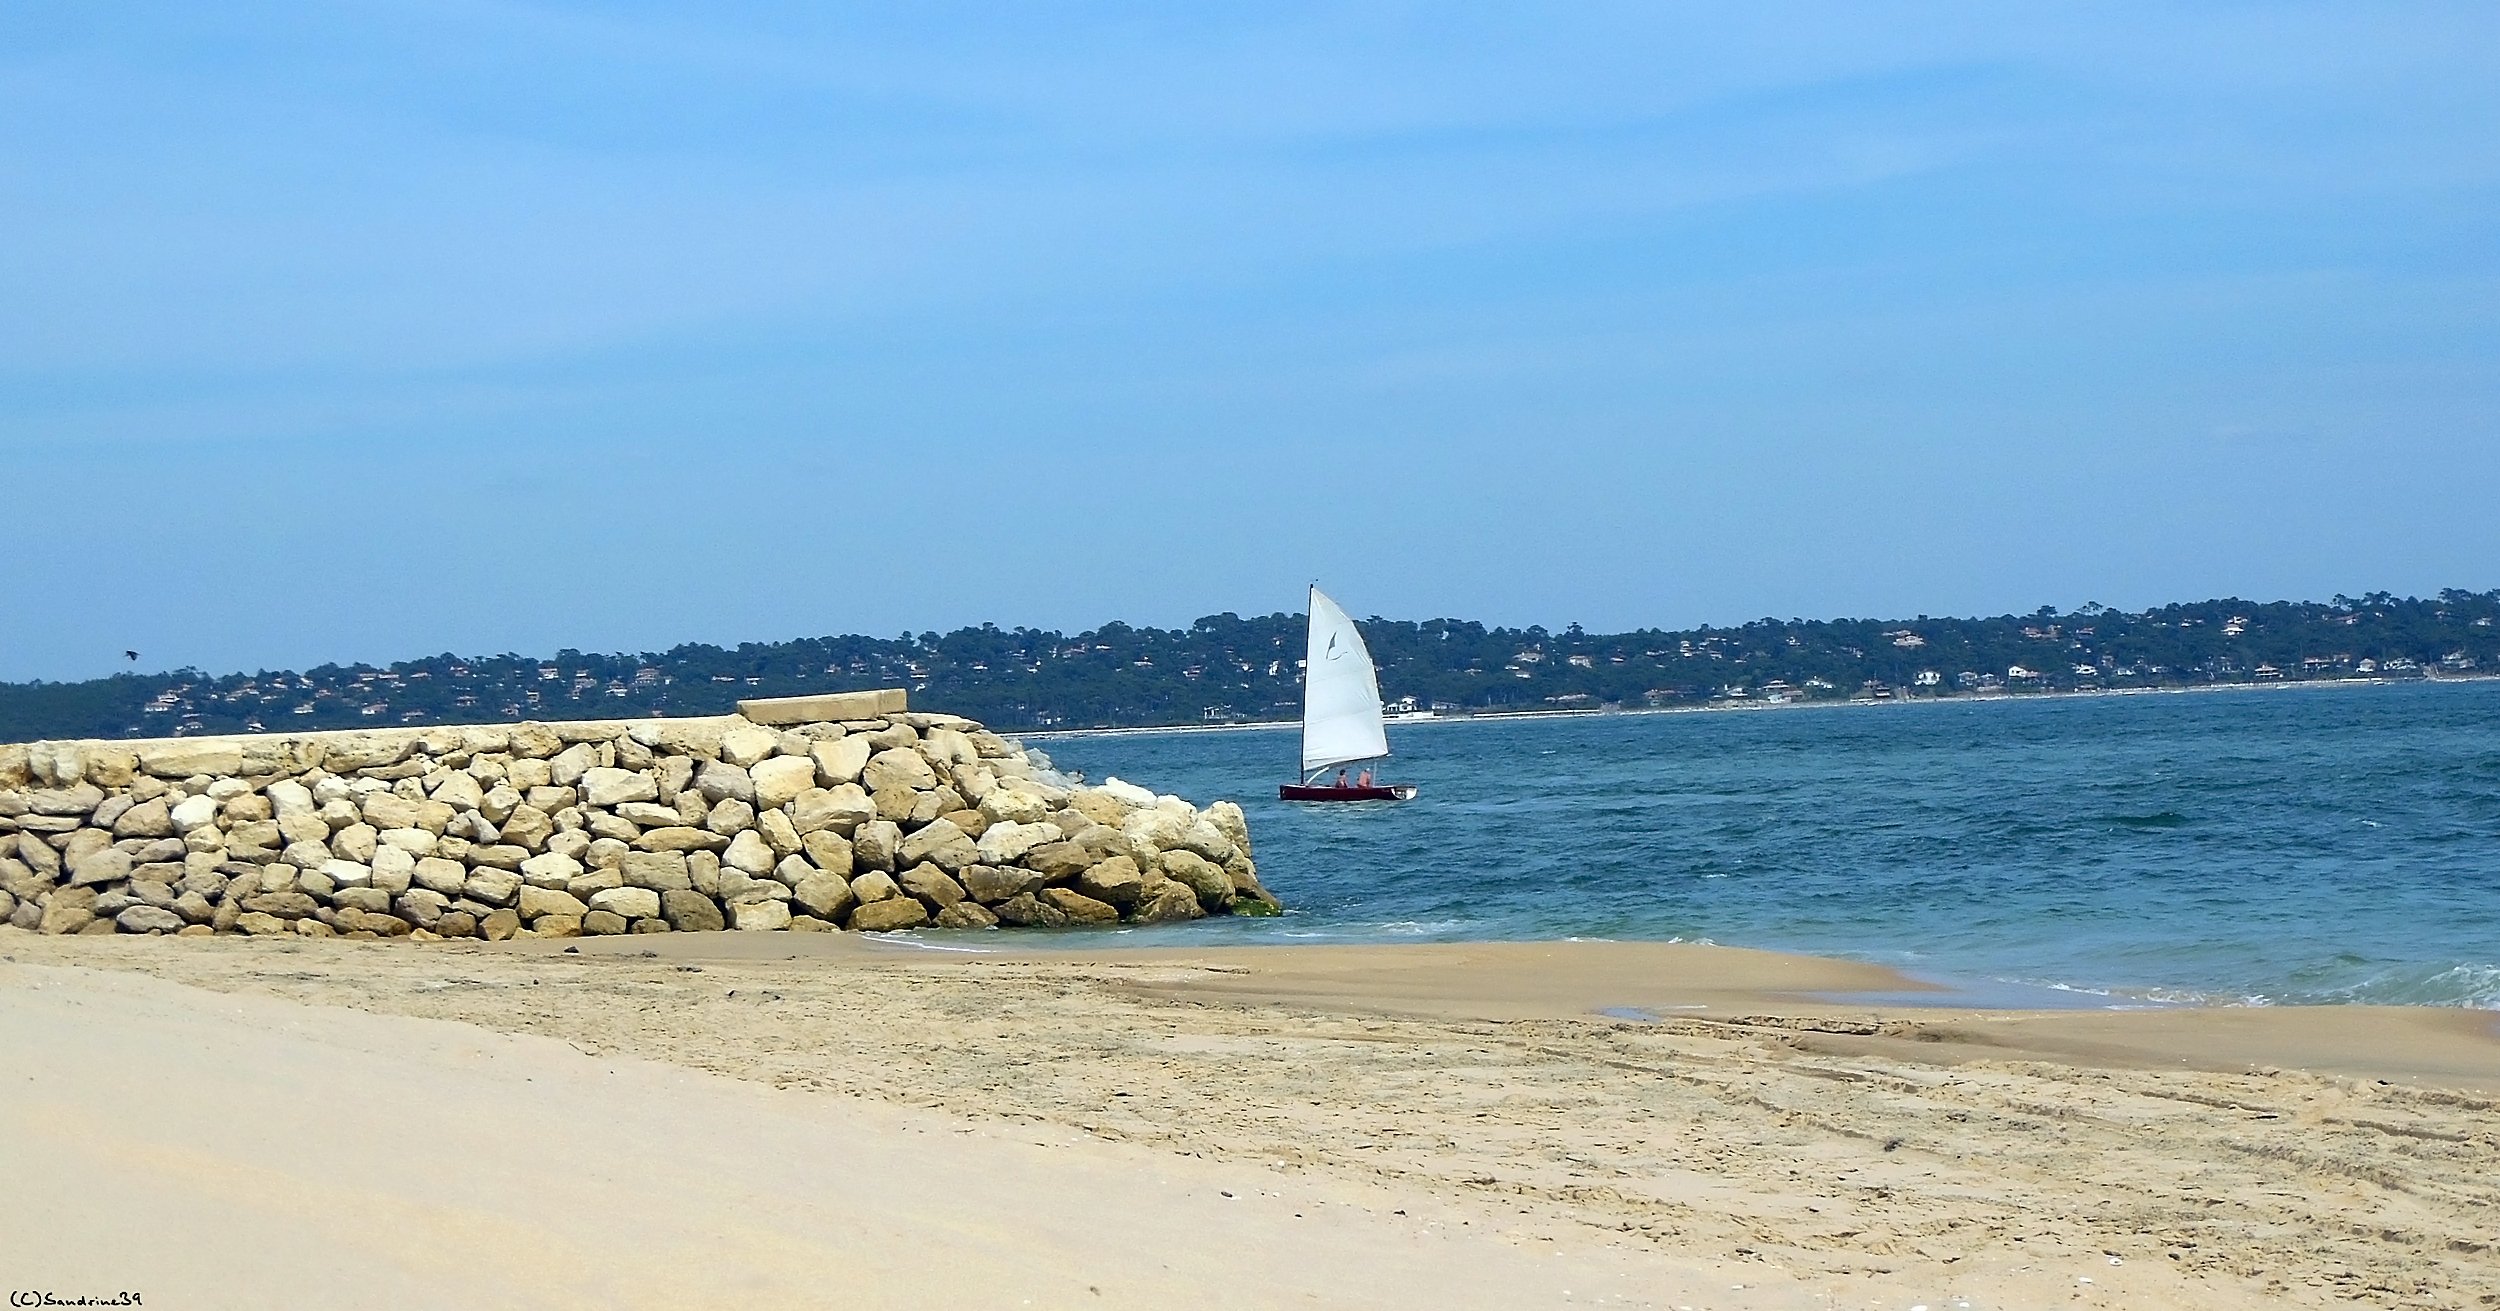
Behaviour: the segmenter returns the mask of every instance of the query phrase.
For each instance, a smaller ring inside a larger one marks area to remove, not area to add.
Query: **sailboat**
[[[1318,782],[1327,770],[1389,756],[1375,666],[1355,624],[1342,608],[1313,585],[1309,595],[1299,782],[1280,785],[1280,799],[1291,801],[1380,801],[1413,799],[1419,789],[1412,785]]]

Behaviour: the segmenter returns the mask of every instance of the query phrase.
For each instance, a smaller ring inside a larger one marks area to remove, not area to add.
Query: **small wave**
[[[1383,923],[1377,926],[1379,932],[1404,936],[1416,936],[1451,932],[1463,928],[1466,921],[1452,919],[1428,921],[1399,921]]]
[[[2163,810],[2145,815],[2115,815],[2108,817],[2110,821],[2122,827],[2137,829],[2168,829],[2182,827],[2190,822],[2186,816],[2172,810]]]
[[[2343,987],[2326,989],[2300,999],[2333,1003],[2434,1006],[2482,1010],[2500,1010],[2500,965],[2462,962],[2442,967],[2415,967],[2388,970]]]
[[[865,945],[872,947],[904,948],[970,954],[993,954],[1000,949],[933,941],[910,931],[881,934],[866,940]]]

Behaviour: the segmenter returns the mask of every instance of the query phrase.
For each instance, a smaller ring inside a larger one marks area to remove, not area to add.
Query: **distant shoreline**
[[[2468,674],[2407,679],[2367,678],[2317,679],[2156,687],[1994,692],[1931,697],[1857,698],[1771,702],[1747,700],[1685,706],[1612,709],[1527,710],[1389,718],[1389,725],[1403,727],[1503,721],[1558,720],[1825,709],[1971,704],[2168,695],[2374,688],[2500,682],[2500,674]],[[1298,727],[1299,720],[1263,720],[1232,723],[1000,731],[1021,739],[1062,739],[1289,730]]]

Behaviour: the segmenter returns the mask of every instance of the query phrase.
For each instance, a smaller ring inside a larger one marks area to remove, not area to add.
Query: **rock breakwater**
[[[35,932],[489,938],[715,930],[875,931],[1178,921],[1214,914],[1274,914],[1280,906],[1259,884],[1242,810],[1228,801],[1201,808],[1115,779],[1089,788],[1055,776],[1033,753],[966,718],[908,711],[899,690],[744,703],[733,717],[441,727],[261,736],[0,745],[0,922]]]

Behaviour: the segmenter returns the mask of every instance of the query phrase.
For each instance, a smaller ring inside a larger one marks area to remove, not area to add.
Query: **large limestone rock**
[[[1024,893],[1007,900],[992,909],[1003,924],[1026,927],[1059,927],[1067,925],[1070,921],[1067,914],[1053,905],[1042,901],[1034,893]]]
[[[852,912],[850,926],[854,931],[869,932],[893,931],[920,926],[929,922],[929,913],[920,901],[906,896],[862,905]]]
[[[924,733],[920,746],[922,753],[934,761],[947,764],[972,764],[980,759],[979,751],[968,735],[959,729],[948,726],[932,726]]]
[[[708,897],[691,890],[680,889],[664,891],[660,894],[663,918],[677,931],[717,931],[725,928],[725,918],[720,907]]]
[[[1125,911],[1137,904],[1144,886],[1144,878],[1132,858],[1124,855],[1110,858],[1091,867],[1078,877],[1076,888],[1082,894]]]
[[[755,830],[778,856],[787,857],[800,851],[803,845],[801,836],[786,814],[779,810],[767,810],[759,813]]]
[[[736,868],[756,877],[769,874],[778,862],[778,858],[760,836],[751,828],[740,832],[721,855],[724,866]]]
[[[615,808],[628,803],[656,803],[659,793],[657,778],[650,773],[603,767],[586,769],[582,777],[585,803],[594,807]]]
[[[139,765],[146,773],[161,778],[180,780],[203,775],[214,777],[240,774],[243,763],[243,744],[230,739],[176,739],[145,744],[139,750]]]
[[[395,893],[407,890],[412,884],[418,858],[403,849],[393,846],[376,846],[367,863],[371,871],[370,884]]]
[[[90,852],[69,865],[69,882],[75,886],[96,886],[123,881],[131,876],[133,861],[128,853],[109,847],[105,847]]]
[[[933,790],[937,785],[938,779],[928,760],[916,751],[897,747],[881,751],[871,757],[862,773],[861,780],[872,795],[881,791],[898,788],[907,791]]]
[[[995,927],[999,922],[999,917],[977,901],[966,899],[947,906],[938,912],[933,921],[936,927],[952,929],[975,929]]]
[[[977,845],[979,860],[984,864],[1001,865],[1014,863],[1036,848],[1060,840],[1065,836],[1057,826],[1049,823],[1022,823],[1004,821],[988,825],[980,835]]]
[[[869,795],[854,782],[844,782],[832,787],[809,789],[798,794],[790,804],[790,816],[795,829],[803,836],[814,832],[828,830],[847,836],[861,824],[876,818],[876,807]]]
[[[344,775],[367,769],[387,768],[405,760],[415,749],[415,738],[402,734],[345,734],[325,740],[321,762],[322,768],[333,774]]]
[[[561,787],[575,787],[589,769],[597,765],[599,759],[598,752],[589,742],[578,742],[567,747],[549,760],[549,775],[551,785]]]
[[[1207,807],[1201,816],[1211,825],[1243,856],[1251,855],[1251,841],[1244,813],[1237,803],[1230,801],[1219,801]]]
[[[246,911],[276,916],[285,919],[297,919],[315,915],[320,906],[310,894],[293,891],[272,891],[259,893],[245,898],[241,904]]]
[[[494,869],[481,869],[472,874],[463,886],[462,894],[489,907],[504,907],[512,905],[523,884],[518,874]]]
[[[112,822],[112,831],[118,837],[135,837],[158,838],[173,836],[178,832],[173,823],[168,804],[160,798],[131,806]]]
[[[777,756],[755,763],[749,771],[754,791],[754,803],[760,810],[771,810],[785,806],[816,786],[816,767],[812,759],[807,757]]]
[[[732,727],[723,732],[719,740],[719,753],[721,760],[743,769],[751,767],[775,754],[779,746],[779,734],[751,724]]]
[[[1166,879],[1143,897],[1131,912],[1135,921],[1141,923],[1177,922],[1201,918],[1205,912],[1196,893],[1184,883]]]
[[[68,787],[84,780],[86,755],[82,747],[74,743],[43,742],[32,744],[27,750],[33,778],[37,781],[56,787]]]
[[[46,934],[63,935],[79,933],[96,921],[95,907],[98,899],[96,890],[90,887],[64,887],[51,892],[45,902],[38,923],[39,931]]]
[[[897,864],[911,865],[928,862],[950,872],[962,869],[981,859],[982,854],[971,839],[949,820],[935,819],[905,837],[896,851]]]
[[[830,741],[817,742],[811,746],[809,755],[816,767],[820,784],[828,788],[859,782],[874,749],[866,737],[853,735]]]
[[[1051,812],[1048,801],[1038,793],[1020,787],[1003,785],[993,789],[978,802],[978,809],[994,823],[1010,823],[1027,824],[1043,822]]]
[[[910,823],[924,794],[902,787],[888,787],[871,792],[871,799],[879,819],[902,824]]]
[[[589,905],[592,911],[605,911],[629,920],[641,918],[654,918],[661,915],[663,907],[660,892],[639,887],[619,887],[596,893],[590,898]]]
[[[1189,822],[1161,808],[1134,812],[1121,826],[1121,831],[1130,841],[1142,864],[1152,860],[1155,854],[1179,847]]]
[[[1048,887],[1037,894],[1040,900],[1061,912],[1070,923],[1079,924],[1113,923],[1119,920],[1119,910],[1111,905],[1068,888]]]
[[[793,888],[792,902],[812,916],[837,923],[857,901],[848,880],[833,873],[818,871],[801,878]]]
[[[628,852],[623,857],[618,871],[625,884],[663,893],[676,890],[690,890],[692,886],[688,863],[684,854],[676,852]]]
[[[525,882],[533,886],[553,888],[565,888],[584,873],[584,866],[579,860],[560,852],[548,852],[523,860],[518,871]]]
[[[634,840],[633,846],[646,851],[666,851],[684,853],[699,851],[718,851],[729,845],[729,840],[718,834],[700,828],[682,826],[647,830]]]
[[[961,881],[971,897],[985,904],[996,905],[1020,895],[1036,891],[1045,884],[1043,876],[1037,872],[1019,867],[1004,867],[978,864],[966,868],[961,874]]]
[[[330,895],[331,905],[343,909],[352,907],[359,910],[374,913],[389,913],[395,899],[391,895],[380,890],[368,887],[336,888]],[[421,894],[425,890],[415,890]],[[430,896],[439,894],[424,893]]]
[[[728,907],[730,928],[740,931],[774,931],[788,928],[791,920],[791,913],[788,903],[776,900],[734,903]]]
[[[966,899],[965,889],[935,864],[923,863],[914,865],[896,876],[896,884],[911,896],[931,906],[941,908]]]
[[[1098,859],[1094,853],[1077,843],[1062,841],[1037,847],[1025,855],[1022,863],[1052,882],[1071,880],[1095,864]]]
[[[169,809],[169,818],[177,832],[184,835],[214,826],[220,813],[220,806],[213,798],[203,795],[184,798]]]
[[[855,864],[863,868],[890,871],[894,869],[902,838],[900,827],[891,821],[875,820],[859,825],[852,837]]]
[[[706,816],[702,827],[725,838],[732,838],[755,823],[756,811],[751,804],[735,797],[727,797],[714,804]]]
[[[676,826],[685,818],[673,805],[647,801],[630,801],[617,804],[614,814],[641,829]]]
[[[578,917],[586,913],[590,907],[566,890],[524,885],[517,890],[518,909],[523,919],[533,921],[549,915]]]
[[[1219,866],[1237,854],[1237,847],[1211,823],[1202,818],[1184,827],[1177,843],[1178,848],[1189,851]]]
[[[398,918],[418,927],[440,932],[443,918],[450,913],[450,899],[440,894],[421,889],[413,889],[391,900],[389,909]]]
[[[753,780],[745,768],[723,761],[708,761],[699,766],[693,779],[693,787],[706,803],[714,805],[731,797],[752,805],[754,798]]]
[[[617,867],[585,869],[581,874],[567,880],[563,886],[564,890],[587,903],[589,898],[600,892],[627,885]]]
[[[1158,864],[1165,876],[1190,888],[1208,911],[1229,909],[1235,892],[1231,879],[1222,869],[1193,852],[1182,850],[1164,852]]]
[[[1073,791],[1068,799],[1068,807],[1085,816],[1089,822],[1117,829],[1134,808],[1104,790],[1096,788]]]
[[[801,848],[810,862],[820,870],[847,878],[854,873],[856,865],[852,843],[831,831],[817,831],[805,835],[801,840]]]
[[[128,907],[120,911],[115,920],[120,931],[126,933],[174,933],[185,927],[186,922],[182,917],[168,909],[143,904]]]
[[[29,813],[34,816],[68,818],[73,817],[82,818],[92,815],[105,800],[104,792],[94,784],[81,782],[67,787],[31,790],[22,794]]]
[[[449,774],[431,788],[429,795],[432,800],[451,806],[457,812],[477,811],[483,804],[484,790],[476,778],[468,774],[455,772]]]
[[[411,882],[416,886],[449,896],[461,895],[475,879],[460,861],[438,856],[415,859],[411,872]],[[514,877],[510,872],[494,871],[497,881]]]
[[[35,834],[28,831],[15,835],[18,857],[36,874],[48,883],[59,875],[62,868],[61,853]]]
[[[1152,791],[1120,779],[1116,776],[1109,776],[1098,786],[1089,790],[1097,793],[1130,809],[1152,809],[1158,804],[1159,798]]]
[[[740,716],[760,725],[783,726],[861,720],[904,709],[906,694],[900,689],[882,689],[795,697],[743,700],[736,703]]]

